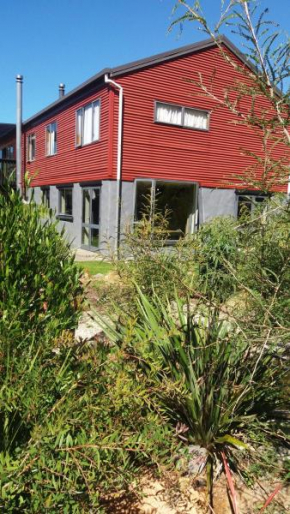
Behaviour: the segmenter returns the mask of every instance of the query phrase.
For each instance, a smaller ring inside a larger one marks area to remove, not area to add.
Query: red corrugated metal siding
[[[53,184],[61,184],[74,182],[93,181],[97,181],[109,177],[108,168],[108,162],[109,152],[108,148],[109,130],[109,97],[107,88],[104,88],[91,95],[84,100],[78,101],[73,105],[29,130],[25,130],[25,144],[29,133],[36,133],[36,160],[31,163],[26,163],[25,168],[32,176],[36,175],[32,182],[32,186],[37,186]],[[100,140],[80,148],[75,147],[75,115],[76,109],[96,99],[101,99],[101,105]],[[45,128],[49,123],[57,121],[57,155],[45,157]],[[26,152],[26,144],[22,147],[25,148],[24,153]]]
[[[219,107],[216,102],[202,94],[200,88],[188,80],[197,81],[201,72],[205,84],[210,85],[212,75],[215,70],[214,93],[221,97],[224,89],[241,77],[221,55],[217,48],[213,48],[139,71],[116,80],[124,87],[124,126],[122,174],[124,180],[132,180],[139,177],[148,177],[173,180],[196,181],[203,187],[235,187],[233,183],[237,182],[236,175],[244,173],[246,168],[253,163],[252,159],[242,154],[241,147],[262,155],[262,142],[249,127],[234,124],[237,119],[228,109]],[[187,106],[212,110],[210,118],[210,128],[208,132],[163,125],[154,123],[154,100]],[[265,100],[261,98],[261,108],[267,107]],[[285,146],[279,152],[286,152]],[[116,100],[115,111],[119,108]]]

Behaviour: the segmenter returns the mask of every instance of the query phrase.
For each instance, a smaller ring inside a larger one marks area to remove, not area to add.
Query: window
[[[60,194],[59,203],[59,217],[63,219],[68,219],[66,220],[71,221],[73,212],[72,203],[73,192],[72,187],[63,187],[59,189],[59,196]]]
[[[155,113],[155,121],[158,123],[162,123],[200,130],[209,130],[209,112],[204,110],[190,108],[179,106],[158,102],[156,102]]]
[[[15,157],[14,148],[13,146],[10,146],[3,148],[1,152],[2,152],[2,158],[8,160],[14,160]]]
[[[55,122],[46,126],[46,155],[48,156],[55,155],[57,152],[57,123]]]
[[[50,208],[50,192],[49,188],[42,188],[41,193],[41,199],[42,203],[45,207]]]
[[[34,161],[35,160],[36,150],[36,137],[34,133],[29,135],[28,134],[27,143],[27,148],[28,162]]]
[[[192,233],[197,223],[197,211],[196,198],[197,186],[194,184],[145,180],[136,182],[135,209],[135,218],[136,222],[140,221],[145,214],[151,216],[156,213],[167,214],[168,218],[169,241],[175,241],[186,234]]]
[[[100,199],[100,187],[92,187],[88,188],[84,188],[83,191],[82,219],[82,246],[93,250],[99,248],[99,221]]]
[[[237,214],[238,218],[240,218],[246,216],[251,216],[254,212],[254,211],[257,207],[259,205],[263,202],[264,202],[267,197],[266,196],[256,195],[238,195],[237,201],[238,199]]]
[[[98,100],[94,102],[87,105],[76,111],[76,146],[82,146],[93,142],[99,140],[100,126],[100,101]]]

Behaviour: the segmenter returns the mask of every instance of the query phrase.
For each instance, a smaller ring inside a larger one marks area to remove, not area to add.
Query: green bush
[[[290,286],[290,203],[285,201],[285,197],[277,195],[261,205],[260,209],[255,211],[255,218],[243,224],[241,232],[240,253],[240,263],[237,270],[238,288],[250,291],[251,308],[263,318],[266,314],[267,321],[274,325],[289,328],[290,324],[289,316],[290,302],[289,292]]]
[[[119,274],[123,283],[128,289],[128,296],[134,306],[135,288],[135,283],[138,283],[144,294],[151,295],[154,290],[161,298],[174,297],[174,287],[178,289],[180,295],[184,296],[188,291],[193,281],[196,267],[191,238],[182,238],[174,245],[169,245],[169,237],[167,211],[164,215],[157,212],[149,218],[145,213],[135,226],[133,232],[130,226],[124,233],[119,258],[115,263],[115,267]]]
[[[193,244],[193,249],[198,267],[198,289],[211,299],[224,301],[235,292],[236,286],[235,281],[229,272],[228,266],[229,262],[235,269],[238,260],[239,238],[239,233],[236,228],[236,219],[228,217],[216,218],[202,225],[194,237]]]
[[[0,506],[7,512],[55,512],[74,513],[87,512],[92,508],[99,508],[100,498],[107,492],[126,487],[142,464],[155,462],[170,454],[170,449],[174,442],[173,432],[161,410],[152,401],[148,384],[138,372],[136,365],[126,359],[122,351],[99,344],[97,349],[86,345],[76,345],[71,337],[66,340],[62,338],[53,343],[42,340],[38,346],[32,342],[26,345],[26,351],[17,358],[13,357],[13,371],[8,361],[1,363],[2,374],[0,387],[1,425],[0,478],[1,484]]]
[[[226,451],[231,459],[238,463],[238,458],[231,449],[247,449],[254,433],[264,433],[270,439],[275,439],[274,410],[284,406],[283,381],[289,372],[284,361],[285,353],[279,346],[279,339],[268,339],[267,347],[261,344],[261,338],[266,338],[268,334],[262,327],[258,336],[252,331],[242,330],[232,317],[226,317],[217,309],[203,305],[191,305],[177,298],[174,303],[164,303],[154,293],[150,300],[138,289],[138,312],[135,318],[127,321],[117,329],[107,328],[108,335],[116,343],[126,344],[128,354],[139,363],[140,369],[152,382],[151,388],[173,421],[183,428],[185,440],[198,444],[207,449],[210,474],[213,463],[222,451]]]
[[[79,317],[82,292],[79,280],[81,274],[71,255],[69,245],[63,240],[50,216],[32,202],[24,204],[18,193],[12,192],[0,198],[0,406],[0,511],[38,513],[45,512],[81,513],[95,509],[101,513],[100,499],[106,492],[126,487],[140,465],[160,461],[161,455],[170,455],[170,449],[175,443],[173,431],[160,407],[152,401],[148,384],[138,372],[136,364],[129,361],[123,351],[101,343],[96,347],[74,341],[73,330]]]
[[[20,332],[37,330],[40,334],[47,330],[52,334],[52,330],[56,333],[66,328],[74,328],[79,312],[77,308],[82,292],[79,279],[81,273],[74,261],[69,246],[57,231],[56,224],[51,218],[51,214],[47,212],[45,219],[41,209],[32,200],[28,203],[24,203],[19,194],[13,190],[6,195],[0,194],[0,310],[1,314],[0,327],[0,333],[4,338],[8,333],[10,341],[12,336],[12,329]]]

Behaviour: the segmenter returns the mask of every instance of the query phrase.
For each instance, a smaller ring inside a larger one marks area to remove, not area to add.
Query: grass
[[[81,268],[90,275],[102,274],[106,275],[107,274],[111,271],[113,267],[111,263],[106,262],[102,261],[84,261],[78,263]]]

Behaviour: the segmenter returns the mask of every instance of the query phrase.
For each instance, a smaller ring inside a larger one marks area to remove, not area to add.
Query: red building
[[[170,223],[171,239],[175,241],[181,234],[193,232],[199,224],[216,215],[237,215],[243,186],[235,177],[245,174],[252,160],[241,151],[245,148],[259,155],[263,152],[261,140],[249,127],[236,124],[235,115],[202,92],[196,83],[202,75],[203,82],[213,89],[215,96],[221,97],[226,88],[241,78],[241,74],[223,56],[220,50],[211,39],[118,67],[105,69],[43,110],[24,122],[22,142],[22,173],[27,170],[31,176],[36,200],[49,204],[64,225],[75,246],[98,250],[107,239],[114,238],[125,222],[131,223],[140,217],[144,206],[144,197],[151,195],[152,204],[161,210],[167,207],[171,213]],[[224,49],[239,66],[247,66],[245,58],[229,40],[222,38]],[[258,192],[252,191],[252,206],[260,199]],[[267,107],[265,99],[260,98],[261,108]],[[0,149],[4,145],[0,135]]]

